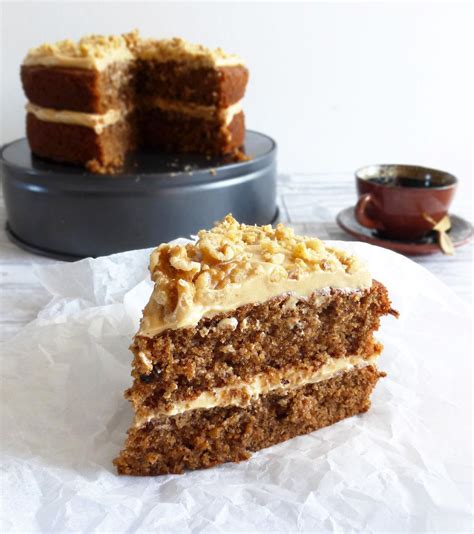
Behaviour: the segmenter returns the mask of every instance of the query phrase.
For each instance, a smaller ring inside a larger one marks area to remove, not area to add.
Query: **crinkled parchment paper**
[[[37,268],[38,278],[51,295],[51,301],[35,320],[1,347],[2,473],[2,532],[15,531],[225,532],[240,531],[406,532],[467,531],[472,530],[472,469],[471,316],[467,306],[431,274],[408,259],[386,250],[359,243],[340,243],[368,260],[374,277],[386,284],[400,319],[385,317],[378,337],[386,345],[379,366],[389,374],[376,387],[370,412],[255,454],[250,461],[176,476],[142,478],[118,477],[111,462],[121,448],[132,417],[132,409],[123,398],[123,391],[131,384],[129,345],[151,290],[147,269],[149,251],[135,251],[97,259]]]

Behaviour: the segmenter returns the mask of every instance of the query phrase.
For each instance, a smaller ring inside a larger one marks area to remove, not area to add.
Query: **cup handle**
[[[382,230],[384,229],[383,224],[373,219],[367,215],[366,211],[369,204],[373,202],[373,197],[371,193],[367,193],[360,196],[355,207],[355,216],[358,222],[363,226],[370,229]]]

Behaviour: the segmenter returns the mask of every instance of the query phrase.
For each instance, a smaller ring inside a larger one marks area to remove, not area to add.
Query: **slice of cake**
[[[248,78],[248,70],[237,56],[191,44],[181,39],[155,40],[142,40],[136,32],[119,36],[88,36],[76,43],[68,40],[31,49],[22,64],[21,77],[25,93],[29,101],[27,108],[27,136],[33,153],[54,160],[84,165],[94,172],[110,172],[122,165],[126,153],[138,146],[147,146],[175,152],[193,152],[216,155],[237,153],[244,144],[245,126],[241,104]]]
[[[125,393],[135,409],[135,421],[128,433],[125,448],[114,462],[120,474],[139,475],[157,475],[213,466],[221,463],[248,459],[252,452],[334,423],[347,417],[367,411],[370,405],[369,396],[381,374],[375,365],[382,347],[373,337],[383,314],[394,314],[384,286],[371,278],[365,266],[352,256],[326,245],[318,239],[295,236],[292,230],[281,225],[276,228],[241,225],[228,216],[210,231],[200,231],[196,243],[184,245],[161,245],[152,253],[150,269],[155,288],[145,309],[139,331],[132,342],[134,385]]]

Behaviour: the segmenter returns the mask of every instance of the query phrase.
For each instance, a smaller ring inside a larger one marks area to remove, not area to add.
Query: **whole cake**
[[[192,44],[178,38],[160,40],[152,39],[141,39],[137,32],[119,36],[88,36],[76,43],[68,40],[52,44],[45,44],[29,51],[21,67],[21,77],[25,93],[29,101],[27,105],[27,136],[33,153],[53,160],[84,165],[93,172],[112,172],[120,168],[127,153],[138,146],[155,147],[167,151],[212,154],[238,154],[244,143],[245,125],[241,104],[248,78],[248,70],[238,56]]]
[[[228,216],[210,231],[201,231],[196,242],[184,245],[162,244],[151,254],[150,270],[155,286],[132,345],[134,383],[126,393],[135,410],[135,421],[128,433],[125,448],[114,462],[120,474],[137,475],[157,475],[213,466],[225,462],[246,460],[255,451],[366,411],[370,405],[369,395],[382,373],[375,366],[382,347],[372,336],[384,314],[398,315],[391,307],[385,286],[371,278],[366,267],[357,259],[314,238],[298,236],[282,225],[258,227],[243,225]]]

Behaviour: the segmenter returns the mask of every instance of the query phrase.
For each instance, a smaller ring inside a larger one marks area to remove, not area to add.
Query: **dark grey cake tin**
[[[250,161],[233,162],[221,157],[159,153],[155,150],[139,150],[129,157],[121,173],[114,175],[97,175],[89,173],[78,167],[60,164],[32,156],[26,139],[20,139],[4,146],[0,153],[4,197],[7,211],[7,233],[12,241],[31,252],[70,261],[90,256],[95,257],[133,249],[152,247],[180,236],[188,236],[203,228],[208,228],[228,213],[232,213],[237,220],[250,224],[272,224],[278,216],[276,201],[276,144],[270,137],[254,131],[247,131],[245,149]]]

